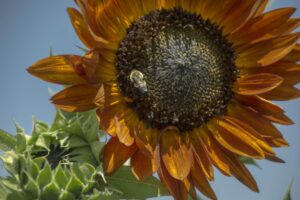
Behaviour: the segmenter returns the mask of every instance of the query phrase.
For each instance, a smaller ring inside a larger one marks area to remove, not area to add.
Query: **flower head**
[[[271,100],[290,100],[300,97],[300,92],[294,85],[300,82],[300,47],[297,43],[300,34],[292,31],[300,25],[300,20],[291,17],[295,8],[285,8],[264,12],[268,0],[250,0],[243,2],[236,0],[221,1],[197,0],[75,0],[81,11],[71,8],[67,9],[73,25],[82,42],[91,50],[83,56],[71,55],[63,55],[46,58],[32,65],[28,70],[31,74],[47,81],[71,86],[56,94],[52,99],[53,103],[62,109],[69,111],[80,111],[97,108],[101,126],[111,137],[103,151],[105,170],[111,174],[130,158],[132,171],[138,179],[143,179],[157,172],[175,199],[186,199],[189,192],[195,198],[195,187],[213,200],[217,197],[208,183],[214,179],[213,165],[227,176],[233,176],[254,191],[258,191],[257,184],[247,169],[239,160],[239,156],[282,162],[275,154],[272,147],[289,146],[273,123],[288,125],[293,123],[284,113],[283,109],[271,102]]]

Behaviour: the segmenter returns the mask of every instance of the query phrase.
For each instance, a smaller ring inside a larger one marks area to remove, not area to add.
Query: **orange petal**
[[[217,198],[208,181],[206,178],[206,176],[202,170],[202,168],[197,164],[199,163],[195,162],[191,169],[191,174],[193,182],[198,189],[205,195],[211,199],[212,199],[216,200]]]
[[[246,131],[240,127],[237,126],[229,122],[225,119],[219,118],[208,124],[208,126],[214,137],[222,146],[230,151],[242,156],[245,156],[254,158],[259,159],[263,159],[264,157],[264,153],[253,138],[248,135],[250,134],[245,133]]]
[[[91,34],[89,30],[89,28],[80,12],[73,8],[68,8],[67,11],[68,13],[74,29],[81,40],[85,45],[85,46],[89,48],[102,47],[102,45],[95,40]]]
[[[88,85],[76,85],[67,88],[54,95],[51,99],[52,103],[56,105],[58,108],[68,112],[77,112],[89,110],[97,107],[94,101],[100,87]]]
[[[281,163],[285,163],[285,161],[278,157],[274,155],[272,155],[266,154],[266,159],[273,162]]]
[[[103,166],[105,170],[108,174],[112,174],[120,167],[136,152],[137,148],[135,144],[131,146],[126,146],[122,143],[120,143],[117,137],[112,137],[105,146],[103,152]]]
[[[254,17],[258,16],[262,14],[266,8],[269,2],[269,0],[261,0],[259,6],[258,6],[256,11],[254,12],[253,17]]]
[[[293,121],[287,117],[284,113],[284,110],[280,107],[274,104],[273,103],[262,98],[257,96],[248,96],[236,95],[235,98],[236,99],[242,104],[246,106],[250,107],[259,113],[267,119],[273,122],[285,125],[289,125],[293,124]]]
[[[205,148],[208,153],[209,157],[212,162],[223,174],[227,176],[231,175],[230,168],[230,167],[227,162],[226,158],[227,157],[222,154],[224,154],[223,151],[220,150],[216,142],[213,138],[211,133],[206,129],[205,130],[201,130],[201,131],[200,135],[202,139],[204,144],[205,144]]]
[[[265,138],[265,139],[268,143],[270,146],[275,147],[288,147],[289,145],[287,141],[283,138]]]
[[[282,138],[282,136],[278,129],[268,120],[263,117],[258,113],[253,110],[241,105],[236,102],[234,103],[229,105],[228,113],[229,115],[241,120],[253,128],[258,133],[262,136],[268,138]]]
[[[259,133],[257,133],[255,129],[254,129],[250,126],[247,124],[236,118],[235,118],[228,116],[224,116],[224,119],[229,123],[236,127],[243,130],[243,133],[250,137],[253,141],[255,141],[258,146],[265,152],[267,152],[270,154],[274,155],[274,151],[273,150]]]
[[[261,42],[256,43],[243,50],[244,49],[237,49],[238,52],[240,52],[239,56],[236,61],[236,65],[241,68],[264,66],[266,66],[274,63],[280,60],[284,57],[289,53],[290,53],[296,44],[300,35],[300,33],[293,33],[295,34],[291,34],[278,37],[269,39]]]
[[[292,51],[283,58],[282,61],[293,62],[298,62],[300,59],[300,44],[299,44],[295,45],[295,46]]]
[[[117,116],[113,119],[115,120],[114,126],[115,124],[115,131],[118,138],[120,142],[127,146],[131,146],[134,143],[133,130],[130,130],[127,124],[126,124],[124,119],[119,116]],[[125,114],[126,116],[126,113]]]
[[[131,161],[131,168],[133,173],[136,177],[137,179],[142,181],[143,180],[150,176],[158,170],[159,164],[159,153],[158,148],[154,157],[145,156],[141,151],[138,151],[132,156]]]
[[[235,155],[228,153],[227,154],[225,150],[225,155],[226,155],[231,168],[231,172],[240,182],[244,184],[252,190],[256,192],[260,192],[259,191],[257,184],[255,180],[252,176],[251,174],[245,166],[240,161]]]
[[[168,172],[168,171],[161,160],[161,164],[159,169],[158,170],[158,174],[162,183],[166,186],[170,193],[174,198],[176,200],[187,200],[188,198],[188,192],[183,182],[173,178]]]
[[[79,62],[82,58],[80,56],[70,55],[61,55],[59,56],[52,56],[41,60],[31,66],[27,69],[29,73],[45,81],[46,81],[59,84],[67,85],[71,85],[85,83],[85,81],[76,71],[74,67],[75,67],[75,63]]]
[[[179,133],[178,130],[168,129],[162,133],[161,138],[161,147],[160,145],[162,159],[169,173],[175,178],[179,180],[184,180],[188,175],[189,174],[193,159],[192,151],[191,150],[187,145],[183,143],[183,139]]]
[[[265,93],[269,91],[270,91],[278,86],[283,82],[283,78],[279,76],[274,74],[265,73],[261,73],[259,74],[253,74],[247,75],[239,79],[234,85],[234,86],[233,90],[237,93],[243,95],[255,95]]]
[[[296,99],[300,97],[300,90],[294,86],[283,84],[281,84],[281,85],[274,89],[269,92],[259,95],[260,96],[264,98],[269,100],[280,101],[284,101]]]
[[[137,145],[141,150],[145,150],[143,151],[146,155],[147,154],[153,155],[158,145],[159,141],[159,135],[158,130],[147,126],[144,122],[140,122],[140,124],[138,129],[136,132],[136,139]]]
[[[255,0],[248,0],[243,3],[242,3],[239,1],[235,1],[235,3],[233,7],[229,10],[220,23],[220,24],[224,26],[224,32],[226,33],[230,33],[240,27],[248,21],[255,13],[258,8],[261,4],[261,1]]]
[[[295,12],[295,8],[280,8],[282,9],[273,10],[255,18],[253,18],[246,23],[243,27],[229,36],[229,40],[234,41],[234,46],[244,43],[248,43],[256,40],[259,39],[264,36],[269,34],[272,31],[279,27],[283,24],[288,21],[289,17]]]
[[[195,131],[190,133],[188,134],[190,134],[192,138],[191,140],[192,144],[192,148],[195,160],[196,161],[197,161],[206,176],[209,180],[213,180],[214,178],[214,173],[210,158],[209,158],[208,154],[205,149],[204,146],[203,142],[200,135],[198,134],[202,134],[199,132],[199,133]]]

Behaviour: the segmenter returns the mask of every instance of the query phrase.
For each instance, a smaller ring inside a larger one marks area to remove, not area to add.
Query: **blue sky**
[[[49,55],[50,48],[53,49],[54,54],[82,54],[75,45],[83,46],[75,34],[70,23],[65,8],[76,5],[70,0],[65,1],[57,0],[13,0],[7,1],[1,0],[0,5],[0,89],[1,96],[0,113],[0,128],[14,133],[13,119],[17,120],[29,133],[31,130],[31,120],[33,115],[42,120],[47,122],[51,122],[54,115],[54,111],[53,107],[49,102],[48,88],[50,87],[56,91],[61,87],[43,82],[30,76],[25,69],[36,61]],[[288,102],[279,103],[286,109],[287,113],[297,124],[288,127],[278,126],[283,133],[290,144],[289,148],[275,150],[279,156],[285,160],[287,164],[276,164],[266,161],[260,161],[258,162],[262,169],[258,169],[254,167],[249,167],[257,181],[261,191],[259,194],[254,193],[246,188],[234,179],[225,177],[216,172],[216,180],[212,185],[220,200],[281,200],[290,182],[294,177],[294,182],[292,194],[294,200],[300,199],[300,175],[299,171],[300,163],[300,158],[299,154],[300,150],[300,114],[299,110],[300,104],[300,100]],[[275,8],[285,6],[292,6],[300,8],[300,0],[275,0],[271,8]],[[298,10],[295,16],[300,17],[300,11]]]

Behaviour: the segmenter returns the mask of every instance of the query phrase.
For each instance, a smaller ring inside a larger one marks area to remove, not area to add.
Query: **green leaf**
[[[1,129],[0,130],[0,150],[6,151],[8,150],[12,150],[14,149],[17,142],[16,137]]]
[[[76,200],[75,196],[73,194],[66,191],[62,191],[64,192],[60,194],[59,200]]]
[[[93,142],[90,144],[92,152],[94,156],[100,164],[100,153],[105,145],[105,143],[103,142],[96,141],[94,142]]]
[[[16,145],[15,149],[17,153],[24,153],[24,151],[25,151],[27,147],[26,144],[27,146],[27,141],[26,136],[24,132],[17,132],[17,136],[16,137],[17,141],[17,145]]]
[[[40,187],[42,188],[44,187],[52,181],[52,173],[51,168],[48,162],[47,161],[43,162],[46,163],[43,165],[45,165],[41,172],[40,173],[37,178],[37,181]]]
[[[80,126],[84,133],[83,136],[88,142],[98,141],[99,137],[98,133],[99,131],[99,123],[96,115],[96,111],[94,110],[90,111],[78,113],[77,112],[77,117],[79,126]]]
[[[289,185],[289,186],[287,191],[283,199],[284,200],[292,200],[291,194],[291,190],[293,182]]]
[[[81,190],[82,191],[84,186],[83,185],[79,179],[74,176],[73,175],[66,187],[66,189],[67,191],[72,193],[73,194],[77,197],[81,194]]]
[[[94,165],[92,166],[97,166],[98,164],[98,163],[95,157],[92,155],[90,147],[83,147],[75,149],[70,153],[71,158],[70,159],[70,160],[75,162],[84,163],[88,163]]]
[[[68,141],[66,145],[66,147],[71,148],[76,148],[85,147],[89,145],[86,141],[77,136],[71,136],[71,137]]]
[[[29,195],[33,197],[31,198],[38,198],[39,194],[39,187],[35,181],[34,181],[30,175],[26,175],[28,176],[28,180],[25,186],[24,187],[25,191],[29,192],[31,194]]]
[[[120,198],[120,196],[116,195],[111,192],[107,191],[102,192],[96,191],[94,191],[94,193],[90,195],[84,195],[82,198],[82,200],[101,200],[99,199],[104,200],[119,200]]]
[[[66,124],[67,126],[67,121],[65,116],[64,116],[60,110],[57,110],[56,115],[50,129],[50,131],[54,131],[58,129],[65,129]]]
[[[52,182],[46,186],[41,195],[41,200],[58,200],[60,194],[60,190],[58,186],[53,182]]]
[[[254,159],[242,156],[239,157],[239,158],[242,163],[243,161],[243,163],[248,165],[252,165],[260,169],[261,169],[261,168]]]
[[[65,174],[61,166],[62,165],[58,165],[58,167],[56,169],[55,178],[54,176],[55,181],[58,185],[59,187],[64,189],[68,182],[68,179]]]
[[[168,191],[163,187],[161,183],[158,179],[154,177],[150,177],[147,179],[143,181],[138,181],[134,176],[131,171],[129,166],[123,166],[111,177],[106,177],[109,186],[111,186],[123,192],[122,198],[129,199],[144,199],[154,197],[169,195]]]

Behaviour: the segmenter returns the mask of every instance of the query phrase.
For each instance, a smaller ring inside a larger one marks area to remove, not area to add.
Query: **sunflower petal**
[[[179,180],[184,180],[188,175],[189,174],[193,159],[191,149],[185,144],[184,143],[182,138],[180,134],[179,136],[178,130],[168,129],[162,133],[161,140],[161,147],[160,145],[162,159],[168,171],[171,175],[173,177]]]
[[[292,51],[283,58],[282,61],[293,62],[298,62],[300,59],[300,44],[296,44]]]
[[[137,148],[135,144],[129,147],[120,142],[119,141],[117,137],[112,137],[105,146],[103,152],[103,165],[105,170],[108,174],[112,174],[128,160],[137,150]]]
[[[281,84],[281,85],[274,89],[266,93],[258,95],[264,98],[269,100],[280,101],[284,101],[296,99],[300,97],[300,90],[294,86],[283,84]]]
[[[76,85],[67,88],[54,95],[51,99],[52,103],[56,105],[58,108],[68,112],[77,112],[89,110],[97,107],[94,101],[100,87],[88,85]]]
[[[202,168],[197,164],[199,163],[195,162],[191,169],[191,174],[193,182],[198,189],[205,195],[211,199],[216,200],[217,198],[208,181],[206,178],[206,176],[202,170]]]
[[[210,158],[209,157],[204,147],[204,145],[200,135],[198,135],[202,133],[198,132],[194,131],[195,132],[190,133],[192,138],[191,143],[192,141],[192,148],[195,160],[196,161],[198,162],[199,166],[201,166],[202,169],[207,178],[211,181],[214,179],[214,173]]]
[[[262,73],[258,74],[253,74],[247,75],[239,79],[234,85],[233,90],[237,93],[243,95],[255,95],[265,93],[269,91],[270,91],[278,86],[283,82],[283,78],[279,76],[274,74],[265,73]]]
[[[133,145],[134,141],[133,133],[123,119],[118,116],[117,115],[114,119],[115,121],[114,126],[115,124],[115,131],[118,138],[120,142],[127,146],[129,146]]]
[[[81,40],[85,46],[89,48],[102,47],[102,45],[94,39],[89,30],[89,28],[80,12],[73,8],[68,8],[67,11],[68,13],[74,29]]]
[[[287,22],[290,16],[295,12],[295,8],[280,8],[282,9],[273,10],[255,18],[253,18],[246,23],[243,27],[229,36],[229,40],[234,41],[234,46],[244,43],[248,43],[256,40],[266,35],[269,35],[270,31],[272,31],[279,27],[283,24]]]
[[[248,96],[236,95],[235,98],[241,103],[246,106],[250,107],[259,113],[264,117],[269,120],[273,122],[285,125],[289,125],[293,124],[293,121],[284,114],[284,110],[280,107],[274,104],[273,103],[262,98],[257,96]]]
[[[52,56],[41,60],[37,62],[28,68],[27,71],[31,74],[43,80],[54,83],[66,85],[71,85],[85,83],[85,81],[76,71],[74,67],[75,67],[75,63],[79,62],[81,58],[80,56],[72,55],[61,55],[59,56]]]
[[[158,174],[160,178],[160,179],[163,183],[168,189],[171,194],[174,198],[176,200],[187,200],[188,196],[188,192],[183,182],[176,179],[171,176],[165,166],[163,162],[162,161],[160,167],[158,170]]]
[[[131,161],[131,168],[133,173],[136,177],[137,179],[142,181],[143,180],[150,176],[158,170],[159,164],[159,153],[158,148],[154,157],[150,157],[145,155],[140,151],[138,151],[132,156]]]
[[[140,125],[137,131],[136,132],[136,142],[138,147],[142,150],[144,149],[144,153],[147,154],[154,155],[156,149],[159,143],[159,135],[158,130],[153,128],[147,127],[147,126],[144,122],[140,122]]]
[[[243,50],[237,49],[238,52],[240,52],[239,56],[236,61],[236,65],[241,68],[264,66],[266,66],[272,64],[280,60],[284,57],[289,53],[290,53],[296,44],[300,35],[300,33],[293,33],[295,34],[291,34],[278,37],[269,39],[261,42],[259,42],[249,46],[248,48]]]
[[[235,125],[230,123],[225,119],[219,118],[208,124],[208,126],[214,137],[222,146],[230,151],[235,153],[239,155],[253,158],[260,159],[264,158],[264,153],[262,150],[255,141],[255,140],[248,135],[250,134],[245,134],[245,130],[240,127],[236,126]]]
[[[241,120],[253,128],[258,133],[266,139],[267,138],[282,138],[282,135],[276,127],[268,120],[263,117],[258,113],[253,110],[241,105],[237,102],[230,105],[229,104],[228,113],[229,115]]]

